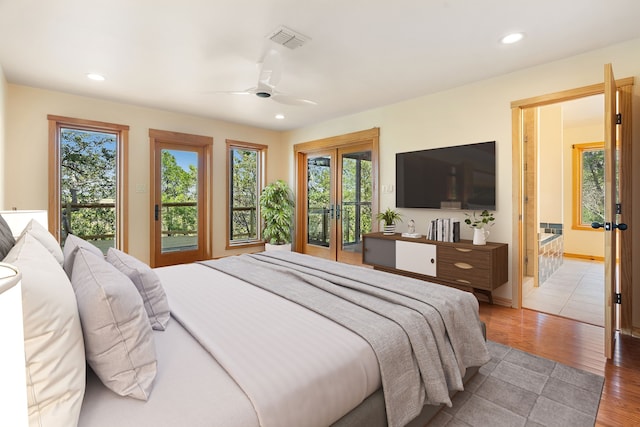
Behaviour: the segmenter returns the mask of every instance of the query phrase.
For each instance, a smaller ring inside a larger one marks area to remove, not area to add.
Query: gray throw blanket
[[[258,254],[225,258],[201,263],[269,291],[327,317],[361,336],[370,344],[378,359],[389,427],[404,426],[419,414],[424,404],[451,404],[448,390],[462,390],[462,377],[467,367],[482,365],[489,360],[480,325],[477,300],[471,294],[443,286],[404,277],[290,252],[265,252]]]

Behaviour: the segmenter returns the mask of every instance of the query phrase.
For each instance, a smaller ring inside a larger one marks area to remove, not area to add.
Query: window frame
[[[591,227],[591,224],[582,224],[582,186],[583,176],[582,172],[583,154],[588,151],[596,151],[600,150],[604,151],[604,141],[599,142],[593,142],[576,144],[572,145],[572,165],[573,171],[572,194],[572,210],[573,214],[572,221],[572,229],[577,230],[600,232],[604,232],[603,228],[595,229]]]
[[[128,140],[129,126],[104,122],[53,115],[48,115],[49,129],[49,180],[48,227],[52,235],[60,242],[60,225],[61,221],[60,204],[60,179],[61,175],[60,166],[60,133],[62,128],[99,132],[112,133],[116,135],[116,200],[115,204],[116,220],[116,226],[114,243],[116,248],[125,252],[128,252],[128,211],[127,207],[128,195]]]
[[[226,192],[226,250],[233,249],[251,247],[263,246],[264,242],[262,235],[262,221],[260,213],[259,196],[266,183],[266,163],[268,146],[263,144],[259,144],[227,139],[226,142]],[[231,225],[232,217],[231,213],[232,191],[231,185],[232,181],[231,177],[232,172],[231,155],[232,151],[237,149],[254,151],[258,152],[257,161],[258,174],[256,211],[257,225],[257,237],[254,239],[239,241],[235,241],[231,240]]]

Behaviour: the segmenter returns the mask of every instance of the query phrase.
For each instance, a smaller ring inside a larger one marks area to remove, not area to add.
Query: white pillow
[[[27,233],[31,235],[39,241],[54,257],[62,267],[64,258],[62,250],[58,242],[50,232],[46,229],[36,220],[32,219],[26,226],[24,230],[22,231],[21,236]]]
[[[157,371],[155,351],[151,327],[144,308],[142,298],[129,278],[107,262],[101,254],[97,255],[85,247],[80,247],[75,252],[71,281],[75,292],[84,335],[87,361],[104,385],[118,394],[146,401],[150,394]]]
[[[133,282],[141,296],[150,322],[153,329],[164,331],[170,318],[170,310],[167,297],[157,274],[146,264],[134,257],[114,248],[109,248],[106,259],[121,272],[125,274]]]
[[[76,252],[80,247],[85,248],[99,256],[103,256],[102,251],[94,245],[70,233],[65,240],[63,251],[64,260],[63,263],[63,267],[69,278],[71,278]]]
[[[22,272],[22,295],[29,421],[31,426],[73,426],[77,425],[85,388],[86,362],[80,321],[74,293],[68,278],[56,260],[46,248],[29,233],[25,233],[17,242],[4,261],[14,265]]]

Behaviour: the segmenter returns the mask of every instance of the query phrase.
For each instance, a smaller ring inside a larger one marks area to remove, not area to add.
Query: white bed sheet
[[[365,340],[351,331],[326,318],[283,298],[223,273],[199,264],[187,264],[156,269],[164,285],[172,311],[185,328],[206,348],[244,391],[252,402],[262,427],[318,427],[330,425],[357,406],[368,396],[380,387],[379,367],[373,350]]]
[[[105,387],[88,367],[86,392],[79,420],[79,427],[133,427],[152,426],[156,427],[197,426],[225,427],[234,426],[259,427],[258,419],[249,400],[233,380],[175,319],[170,319],[166,331],[153,331],[158,361],[158,372],[150,398],[147,402],[119,396]]]

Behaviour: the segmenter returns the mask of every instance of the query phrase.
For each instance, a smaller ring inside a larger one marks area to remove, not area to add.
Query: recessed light
[[[88,79],[96,81],[104,81],[105,79],[105,77],[103,75],[95,73],[89,73],[86,75]]]
[[[505,36],[501,39],[501,43],[506,44],[512,44],[518,42],[523,39],[524,35],[523,33],[512,33]]]
[[[282,120],[286,117],[282,114],[277,114],[276,113],[275,118],[279,120]]]

